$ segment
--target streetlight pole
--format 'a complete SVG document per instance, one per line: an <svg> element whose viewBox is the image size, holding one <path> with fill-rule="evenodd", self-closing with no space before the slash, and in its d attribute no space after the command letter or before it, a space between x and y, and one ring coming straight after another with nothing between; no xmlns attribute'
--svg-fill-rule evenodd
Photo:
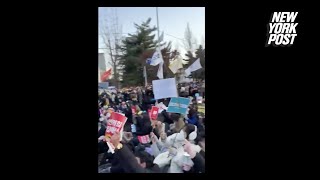
<svg viewBox="0 0 320 180"><path fill-rule="evenodd" d="M159 36L160 38L159 31L159 24L158 11L158 7L156 7L156 13L157 19L157 23L158 37L158 47L160 46L160 42L159 39L160 41Z"/></svg>

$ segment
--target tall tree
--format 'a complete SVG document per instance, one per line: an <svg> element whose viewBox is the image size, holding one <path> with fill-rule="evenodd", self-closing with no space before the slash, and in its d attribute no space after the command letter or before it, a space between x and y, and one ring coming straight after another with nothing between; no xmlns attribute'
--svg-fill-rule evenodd
<svg viewBox="0 0 320 180"><path fill-rule="evenodd" d="M111 11L108 17L101 17L100 35L102 39L102 41L105 47L105 53L108 55L109 59L109 64L111 65L112 69L115 86L119 88L120 83L119 83L121 74L120 55L120 47L122 39L122 27L119 23L118 19L117 10L115 9L110 9Z"/></svg>
<svg viewBox="0 0 320 180"><path fill-rule="evenodd" d="M151 17L140 25L134 24L137 30L135 34L129 34L129 36L122 41L123 44L121 48L123 54L121 57L121 65L123 65L123 81L124 85L130 86L137 85L143 85L144 80L143 79L143 67L146 63L145 55L149 56L148 52L149 53L153 52L156 46L157 42L155 39L154 31L156 31L156 27L150 27Z"/></svg>

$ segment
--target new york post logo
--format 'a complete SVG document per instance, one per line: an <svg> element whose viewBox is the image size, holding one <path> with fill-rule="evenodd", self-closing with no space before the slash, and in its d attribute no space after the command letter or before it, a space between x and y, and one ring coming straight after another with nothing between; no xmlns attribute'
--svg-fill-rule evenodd
<svg viewBox="0 0 320 180"><path fill-rule="evenodd" d="M268 31L266 46L267 47L271 44L274 46L280 46L282 47L289 46L293 45L295 39L297 35L296 28L298 24L299 23L294 23L295 20L298 14L298 12L274 12L272 16L271 17L270 22L267 27Z"/></svg>

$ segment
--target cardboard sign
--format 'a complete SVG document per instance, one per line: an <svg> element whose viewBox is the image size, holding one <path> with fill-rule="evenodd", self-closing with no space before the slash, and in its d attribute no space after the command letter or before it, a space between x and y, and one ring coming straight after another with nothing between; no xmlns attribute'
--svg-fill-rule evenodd
<svg viewBox="0 0 320 180"><path fill-rule="evenodd" d="M122 129L125 123L126 123L127 117L122 114L115 112L113 112L110 117L107 121L107 126L105 136L109 138L116 132L121 132Z"/></svg>
<svg viewBox="0 0 320 180"><path fill-rule="evenodd" d="M190 99L189 98L185 98L179 97L178 98L174 97L175 98L171 98L170 103L169 103L167 112L171 112L175 113L186 114L187 112L190 101Z"/></svg>
<svg viewBox="0 0 320 180"><path fill-rule="evenodd" d="M151 120L157 120L159 111L159 108L155 106L152 106L151 113L150 111L150 116Z"/></svg>
<svg viewBox="0 0 320 180"><path fill-rule="evenodd" d="M138 139L141 144L145 144L150 143L150 140L149 135L144 135L146 136L138 136Z"/></svg>
<svg viewBox="0 0 320 180"><path fill-rule="evenodd" d="M161 99L174 97L178 97L177 86L176 87L176 82L175 78L170 78L166 79L158 80L153 80L152 83L153 87L153 91L155 99Z"/></svg>

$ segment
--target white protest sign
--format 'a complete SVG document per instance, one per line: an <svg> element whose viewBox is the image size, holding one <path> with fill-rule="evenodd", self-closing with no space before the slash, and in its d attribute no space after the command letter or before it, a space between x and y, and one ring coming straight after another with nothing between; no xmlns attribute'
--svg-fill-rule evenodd
<svg viewBox="0 0 320 180"><path fill-rule="evenodd" d="M174 97L178 97L177 89L176 85L176 81L175 78L169 78L167 79L158 80L154 80L152 81L153 87L153 92L156 100L161 99Z"/></svg>

